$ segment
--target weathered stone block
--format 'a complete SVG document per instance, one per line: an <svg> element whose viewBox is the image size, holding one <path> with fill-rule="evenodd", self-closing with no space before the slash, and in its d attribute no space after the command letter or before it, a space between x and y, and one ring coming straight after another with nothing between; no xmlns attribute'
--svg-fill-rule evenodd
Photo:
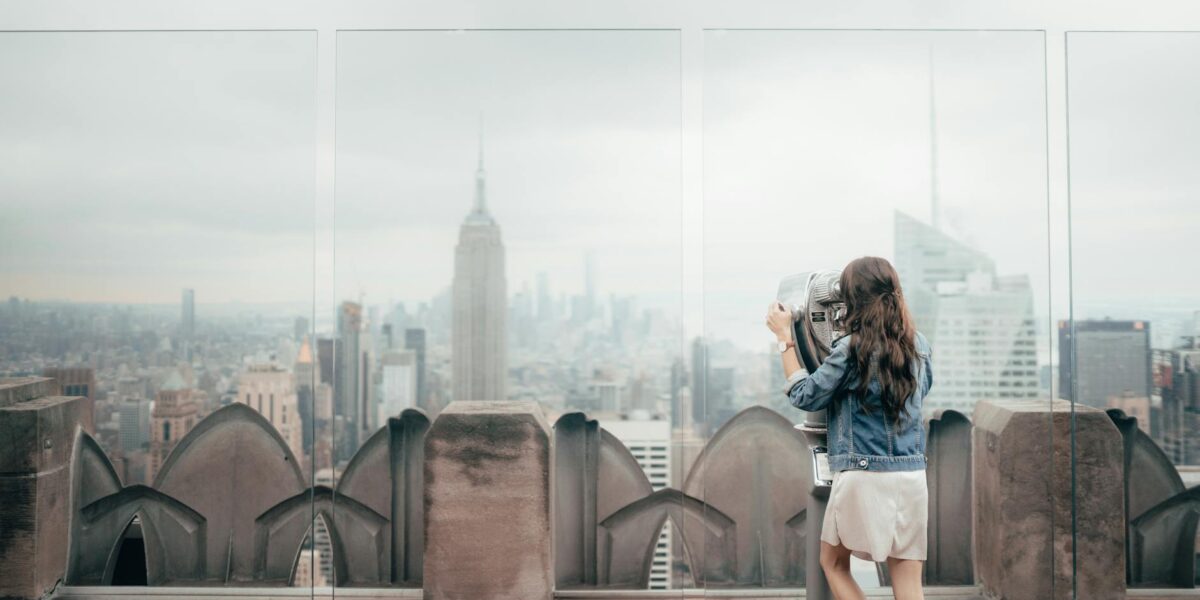
<svg viewBox="0 0 1200 600"><path fill-rule="evenodd" d="M33 376L29 377L11 378L0 380L0 407L6 407L37 398L56 395L57 386L53 378Z"/></svg>
<svg viewBox="0 0 1200 600"><path fill-rule="evenodd" d="M87 416L84 397L35 397L43 391L44 377L3 385L5 397L15 401L0 407L0 566L0 598L40 598L64 576L66 566L70 501L70 460L75 433Z"/></svg>
<svg viewBox="0 0 1200 600"><path fill-rule="evenodd" d="M1038 401L980 402L975 409L973 434L975 521L975 551L977 580L986 597L1004 599L1071 598L1073 579L1081 599L1123 599L1125 595L1125 542L1122 445L1120 434L1104 412L1080 405L1075 406L1075 446L1074 505L1072 499L1071 405L1066 401ZM1072 576L1073 550L1078 553L1078 572ZM1078 534L1072 539L1072 516Z"/></svg>
<svg viewBox="0 0 1200 600"><path fill-rule="evenodd" d="M69 463L77 424L85 424L88 417L86 398L53 396L39 398L0 408L0 472L4 475L41 473Z"/></svg>
<svg viewBox="0 0 1200 600"><path fill-rule="evenodd" d="M553 566L550 505L550 429L538 405L533 402L490 402L458 401L446 408L434 422L425 440L425 528L424 598L442 600L483 598L529 600L553 597Z"/></svg>

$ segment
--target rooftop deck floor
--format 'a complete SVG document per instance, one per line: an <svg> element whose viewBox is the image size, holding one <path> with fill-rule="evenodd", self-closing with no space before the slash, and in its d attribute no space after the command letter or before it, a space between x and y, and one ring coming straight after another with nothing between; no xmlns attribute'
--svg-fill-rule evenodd
<svg viewBox="0 0 1200 600"><path fill-rule="evenodd" d="M92 600L109 600L117 598L134 598L142 600L164 600L180 598L190 600L213 600L235 598L245 600L268 600L276 598L311 598L332 600L336 597L366 600L385 600L423 598L422 589L339 588L335 592L329 587L312 590L307 588L203 587L110 587L70 586L60 588L52 597L63 599ZM558 590L554 598L564 600L658 600L673 599L696 600L708 598L734 598L740 600L753 600L804 599L806 595L803 589L684 589L680 590ZM1134 589L1127 593L1128 600L1200 600L1200 589ZM926 598L942 600L980 600L984 598L976 586L940 586L925 588ZM889 588L866 590L866 598L892 598Z"/></svg>

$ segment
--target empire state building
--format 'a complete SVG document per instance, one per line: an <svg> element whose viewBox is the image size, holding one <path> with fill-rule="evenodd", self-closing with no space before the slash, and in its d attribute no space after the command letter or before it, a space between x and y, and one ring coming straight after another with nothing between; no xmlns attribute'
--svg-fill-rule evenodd
<svg viewBox="0 0 1200 600"><path fill-rule="evenodd" d="M507 301L505 267L505 253L499 226L486 208L486 175L483 164L483 143L481 134L473 208L461 225L455 256L455 273L453 283L452 339L453 400L504 400L506 396L507 359L506 350L506 323Z"/></svg>

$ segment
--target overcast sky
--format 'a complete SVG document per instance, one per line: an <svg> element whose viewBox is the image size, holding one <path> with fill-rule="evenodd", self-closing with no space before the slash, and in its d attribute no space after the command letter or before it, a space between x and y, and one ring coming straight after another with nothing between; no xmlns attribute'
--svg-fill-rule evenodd
<svg viewBox="0 0 1200 600"><path fill-rule="evenodd" d="M0 196L5 206L0 218L0 294L39 299L127 302L178 302L182 287L196 287L198 299L268 301L311 298L315 115L315 34L304 32L274 33L167 32L161 33L0 33Z"/></svg>
<svg viewBox="0 0 1200 600"><path fill-rule="evenodd" d="M1044 285L1046 278L1046 163L1042 37L1037 33L846 32L709 32L705 46L705 160L704 165L705 319L709 329L730 337L764 311L763 292L772 293L781 273L836 268L861 255L893 256L893 213L898 209L929 223L931 211L930 56L932 51L937 112L938 172L943 224L960 238L994 256L1000 273L1025 273Z"/></svg>
<svg viewBox="0 0 1200 600"><path fill-rule="evenodd" d="M1044 57L1041 33L710 31L703 36L703 96L703 198L681 198L680 38L676 31L340 32L337 43L336 222L321 220L337 240L315 250L336 253L336 297L365 297L368 303L424 301L449 284L457 229L471 202L480 113L484 114L489 206L503 229L511 293L546 270L554 293L580 293L584 252L595 252L599 292L642 295L655 304L674 306L685 286L686 216L703 210L703 323L708 333L757 348L762 309L782 274L838 266L863 253L891 256L894 209L930 219L929 56L933 51L943 224L955 235L994 257L1001 274L1029 274L1041 314L1046 313L1047 247L1065 243L1065 231L1047 232ZM308 32L168 33L2 33L0 41L0 296L122 302L177 303L181 287L195 287L199 304L230 301L312 303L315 214L314 177L317 107L315 33ZM1145 300L1182 311L1198 302L1200 283L1180 271L1197 232L1200 144L1200 34L1072 34L1069 46L1075 298L1082 314L1136 312Z"/></svg>
<svg viewBox="0 0 1200 600"><path fill-rule="evenodd" d="M368 301L424 301L450 284L459 226L472 206L481 112L484 120L484 147L489 209L500 225L507 252L508 289L513 294L525 283L535 286L537 273L546 270L553 292L582 293L584 252L594 252L599 293L646 294L678 306L681 287L680 184L680 66L678 33L673 31L433 32L341 32L338 41L337 178L337 286L342 297L353 297L364 291Z"/></svg>

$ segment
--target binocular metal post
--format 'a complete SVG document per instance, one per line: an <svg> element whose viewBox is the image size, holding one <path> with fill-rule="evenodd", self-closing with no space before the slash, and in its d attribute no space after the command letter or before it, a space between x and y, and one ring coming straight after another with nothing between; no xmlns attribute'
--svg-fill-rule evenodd
<svg viewBox="0 0 1200 600"><path fill-rule="evenodd" d="M845 305L841 297L838 270L801 273L785 278L780 284L778 301L792 313L796 356L801 366L810 372L815 371L832 350L834 340L841 335ZM822 525L832 484L832 476L828 464L828 427L826 410L806 412L804 423L795 427L805 435L810 452L812 478L810 482L806 513L806 597L810 600L829 600L832 594L820 562Z"/></svg>
<svg viewBox="0 0 1200 600"><path fill-rule="evenodd" d="M804 424L795 427L804 434L813 457L813 477L810 482L806 514L806 598L810 600L828 600L833 597L820 561L822 526L831 487L820 481L818 471L818 457L827 447L828 422L826 410L812 412L806 412Z"/></svg>

